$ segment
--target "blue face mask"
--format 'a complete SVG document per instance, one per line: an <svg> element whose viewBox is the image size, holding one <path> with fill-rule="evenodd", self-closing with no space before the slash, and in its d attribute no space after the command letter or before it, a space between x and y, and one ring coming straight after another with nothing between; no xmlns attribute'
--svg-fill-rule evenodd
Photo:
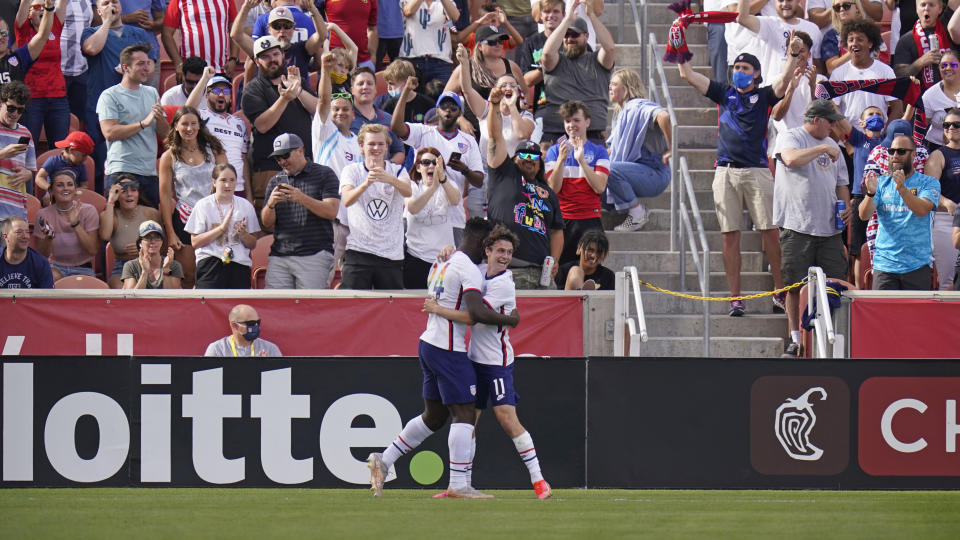
<svg viewBox="0 0 960 540"><path fill-rule="evenodd" d="M747 74L739 71L735 71L732 75L733 85L738 89L742 90L747 88L754 80L754 74Z"/></svg>
<svg viewBox="0 0 960 540"><path fill-rule="evenodd" d="M246 326L246 331L243 335L244 339L251 342L255 340L259 337L260 331L260 325L258 324L256 325L250 325Z"/></svg>
<svg viewBox="0 0 960 540"><path fill-rule="evenodd" d="M884 125L884 121L882 115L870 115L865 122L865 128L869 130L878 132L883 130Z"/></svg>
<svg viewBox="0 0 960 540"><path fill-rule="evenodd" d="M388 90L388 94L389 96L394 98L399 96L401 92L401 89L397 88L398 89L394 89Z"/></svg>

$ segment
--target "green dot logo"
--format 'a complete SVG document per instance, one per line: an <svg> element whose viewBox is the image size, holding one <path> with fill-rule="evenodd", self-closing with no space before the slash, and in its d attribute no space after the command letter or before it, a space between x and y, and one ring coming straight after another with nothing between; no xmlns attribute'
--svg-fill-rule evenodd
<svg viewBox="0 0 960 540"><path fill-rule="evenodd" d="M430 485L435 483L442 477L444 470L444 464L442 458L436 453L432 451L426 450L415 454L410 461L409 468L412 479L422 485Z"/></svg>

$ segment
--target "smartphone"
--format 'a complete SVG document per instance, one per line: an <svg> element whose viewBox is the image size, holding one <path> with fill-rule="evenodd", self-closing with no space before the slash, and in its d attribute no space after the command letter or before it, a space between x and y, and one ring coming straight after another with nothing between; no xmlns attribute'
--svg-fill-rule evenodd
<svg viewBox="0 0 960 540"><path fill-rule="evenodd" d="M448 162L454 160L460 160L461 156L461 152L452 152L449 157Z"/></svg>
<svg viewBox="0 0 960 540"><path fill-rule="evenodd" d="M18 144L29 144L29 143L31 139L29 136L23 136L18 139Z"/></svg>

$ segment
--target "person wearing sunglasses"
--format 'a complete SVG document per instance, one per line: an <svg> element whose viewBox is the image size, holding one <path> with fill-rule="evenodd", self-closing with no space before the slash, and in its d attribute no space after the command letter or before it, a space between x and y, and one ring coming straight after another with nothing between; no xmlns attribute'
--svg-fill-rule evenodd
<svg viewBox="0 0 960 540"><path fill-rule="evenodd" d="M403 269L404 289L427 289L427 278L431 268L443 246L454 245L453 227L447 215L450 207L459 204L461 197L460 192L455 183L448 180L445 175L445 169L441 152L434 147L424 147L417 152L410 174L412 194L406 198L404 215L407 225L405 240L405 256Z"/></svg>
<svg viewBox="0 0 960 540"><path fill-rule="evenodd" d="M867 220L876 210L878 225L875 252L873 256L873 290L931 290L933 255L931 234L936 207L940 199L940 185L939 180L913 170L913 160L916 148L913 138L905 133L894 137L888 150L890 174L877 178L869 177L864 180L864 200L859 209L861 219Z"/></svg>
<svg viewBox="0 0 960 540"><path fill-rule="evenodd" d="M587 132L587 139L598 144L604 144L604 131L607 125L608 105L608 86L616 54L616 47L609 31L600 20L593 2L574 1L572 5L568 5L566 15L555 31L547 38L542 51L541 64L544 75L544 89L546 102L536 110L537 123L542 125L541 142L551 144L564 135L564 122L558 111L564 103L571 101L581 101L589 107L593 129ZM587 39L589 30L586 20L577 16L577 7L585 3L588 17L596 33L599 50L588 51Z"/></svg>
<svg viewBox="0 0 960 540"><path fill-rule="evenodd" d="M253 190L249 189L250 183L250 170L247 163L246 156L248 151L250 134L244 120L233 112L233 93L232 82L223 74L217 74L211 66L207 66L187 99L186 106L195 107L210 133L219 140L224 149L228 163L232 164L237 174L237 182L234 193L252 203L254 203Z"/></svg>
<svg viewBox="0 0 960 540"><path fill-rule="evenodd" d="M324 40L327 36L327 26L313 2L307 2L311 17L317 30L306 39L300 40L297 36L297 29L293 10L287 6L276 7L269 13L265 36L271 36L279 42L284 55L285 66L295 66L304 74L311 71L313 58L322 52ZM260 49L255 51L255 40L246 31L245 23L248 12L259 4L259 0L247 0L241 4L239 13L230 30L230 36L234 43L251 58L261 53Z"/></svg>
<svg viewBox="0 0 960 540"><path fill-rule="evenodd" d="M958 106L960 90L960 53L952 49L943 52L938 68L942 80L929 88L922 94L922 100L928 119L928 130L926 134L924 143L931 152L945 144L945 136L943 128L944 118L948 110Z"/></svg>
<svg viewBox="0 0 960 540"><path fill-rule="evenodd" d="M941 194L934 221L933 240L934 254L940 290L950 289L957 290L958 279L955 275L955 263L958 259L958 251L954 238L954 229L959 226L957 206L960 201L960 109L954 107L946 111L942 125L945 145L932 152L927 162L925 174L940 180Z"/></svg>
<svg viewBox="0 0 960 540"><path fill-rule="evenodd" d="M182 83L170 87L161 95L160 102L162 106L175 106L179 107L185 105L191 93L198 85L205 70L208 66L204 59L196 56L192 56L185 59L181 68L182 74ZM206 103L203 102L190 105L196 108L206 108Z"/></svg>
<svg viewBox="0 0 960 540"><path fill-rule="evenodd" d="M882 38L879 26L868 20L861 19L844 24L840 37L850 53L850 59L834 69L830 76L831 81L890 79L897 77L890 66L875 59L871 54L878 53ZM866 92L849 92L837 99L841 112L851 124L855 124L866 107L873 106L880 108L888 118L899 118L903 112L903 102L893 97Z"/></svg>
<svg viewBox="0 0 960 540"><path fill-rule="evenodd" d="M238 304L231 309L228 315L228 322L231 334L209 344L203 355L209 357L282 357L282 353L277 345L260 337L261 326L262 322L258 313L252 306L245 304Z"/></svg>
<svg viewBox="0 0 960 540"><path fill-rule="evenodd" d="M3 128L0 132L0 159L3 165L0 169L0 220L13 216L27 217L25 194L33 192L34 171L37 167L37 158L35 145L28 129L19 122L30 99L30 90L22 81L13 81L0 86L0 124ZM30 139L25 143L20 143L23 138Z"/></svg>
<svg viewBox="0 0 960 540"><path fill-rule="evenodd" d="M142 204L139 183L133 175L121 175L109 192L105 209L100 214L100 227L99 231L100 241L109 242L114 255L114 265L108 271L107 281L111 288L118 289L123 286L122 274L125 262L138 258L139 251L137 231L140 223L150 220L157 222L161 221L159 211L155 208Z"/></svg>
<svg viewBox="0 0 960 540"><path fill-rule="evenodd" d="M503 133L500 106L504 91L495 87L491 92L490 107L486 120L490 137L486 158L489 169L488 218L491 222L503 224L520 238L520 245L514 253L510 266L517 289L555 289L556 285L552 280L557 275L559 264L552 264L551 281L545 285L540 284L545 259L549 256L558 261L563 250L564 234L564 224L557 195L546 182L543 165L543 153L539 144L526 140L519 143L513 156L508 155Z"/></svg>
<svg viewBox="0 0 960 540"><path fill-rule="evenodd" d="M31 104L22 122L27 126L35 140L40 140L41 130L45 130L48 140L56 141L65 138L69 131L69 104L67 98L65 80L61 66L61 56L60 37L63 30L67 1L61 0L57 6L54 0L29 0L21 2L16 18L15 25L16 41L18 45L25 45L34 37L44 31L51 22L43 19L53 19L44 47L29 69L24 80L31 90Z"/></svg>

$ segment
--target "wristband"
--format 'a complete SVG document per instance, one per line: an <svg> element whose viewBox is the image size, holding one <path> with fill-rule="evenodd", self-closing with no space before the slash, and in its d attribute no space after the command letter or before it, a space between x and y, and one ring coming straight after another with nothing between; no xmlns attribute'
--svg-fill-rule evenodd
<svg viewBox="0 0 960 540"><path fill-rule="evenodd" d="M446 178L439 180L439 184L445 184L447 182Z"/></svg>
<svg viewBox="0 0 960 540"><path fill-rule="evenodd" d="M875 196L875 191L874 193L864 192L864 195L867 197L871 197L871 198Z"/></svg>
<svg viewBox="0 0 960 540"><path fill-rule="evenodd" d="M138 125L141 130L145 129L144 128L144 126L142 124L142 120L138 122Z"/></svg>
<svg viewBox="0 0 960 540"><path fill-rule="evenodd" d="M70 224L71 228L76 228L80 223L78 220L77 222Z"/></svg>
<svg viewBox="0 0 960 540"><path fill-rule="evenodd" d="M227 61L233 61L237 63L239 63L239 58L234 56L229 56L231 57L228 57Z"/></svg>
<svg viewBox="0 0 960 540"><path fill-rule="evenodd" d="M49 7L44 6L44 10L49 12L53 12L55 9L55 7Z"/></svg>

